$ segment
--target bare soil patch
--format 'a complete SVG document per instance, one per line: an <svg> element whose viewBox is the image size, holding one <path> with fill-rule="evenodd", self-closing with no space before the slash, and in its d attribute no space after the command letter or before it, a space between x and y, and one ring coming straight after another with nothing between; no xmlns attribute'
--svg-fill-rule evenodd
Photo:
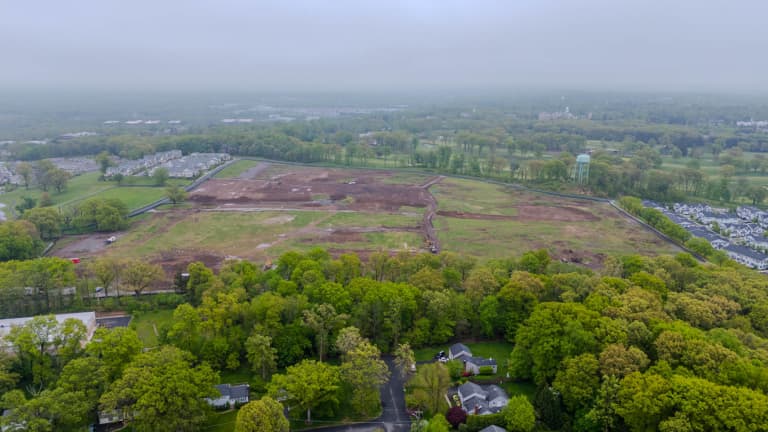
<svg viewBox="0 0 768 432"><path fill-rule="evenodd" d="M54 247L50 255L64 258L68 258L90 256L102 251L108 248L107 239L112 236L119 236L119 233L100 233L94 234L71 236L77 239L69 242L66 246L59 248Z"/></svg>
<svg viewBox="0 0 768 432"><path fill-rule="evenodd" d="M192 250L172 249L161 253L161 254L153 259L154 263L161 265L170 281L177 273L186 271L190 263L199 261L204 263L207 267L213 269L218 272L222 264L226 258L225 256L213 254L208 252Z"/></svg>
<svg viewBox="0 0 768 432"><path fill-rule="evenodd" d="M558 221L571 222L594 221L600 220L600 218L587 210L576 207L568 206L546 206L521 205L514 207L519 211L515 219L525 221Z"/></svg>
<svg viewBox="0 0 768 432"><path fill-rule="evenodd" d="M431 195L426 188L419 185L390 184L381 181L393 173L317 168L298 168L265 178L254 179L254 174L250 174L248 179L211 179L204 186L190 194L189 201L206 206L218 206L238 204L245 204L267 206L278 206L288 203L295 206L335 209L343 208L366 211L397 211L401 206L425 207L429 205ZM327 196L328 199L317 200L316 196Z"/></svg>

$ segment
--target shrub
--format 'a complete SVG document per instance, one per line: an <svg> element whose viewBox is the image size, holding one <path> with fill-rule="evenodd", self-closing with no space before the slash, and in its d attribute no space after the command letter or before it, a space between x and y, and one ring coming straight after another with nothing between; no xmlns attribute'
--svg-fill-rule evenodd
<svg viewBox="0 0 768 432"><path fill-rule="evenodd" d="M448 370L451 378L455 380L461 377L464 370L464 366L462 361L458 360L451 360L445 363Z"/></svg>
<svg viewBox="0 0 768 432"><path fill-rule="evenodd" d="M455 406L449 409L446 415L446 418L453 428L458 428L460 424L465 423L467 419L467 415L465 411L460 407Z"/></svg>
<svg viewBox="0 0 768 432"><path fill-rule="evenodd" d="M493 375L494 373L493 367L491 366L482 366L480 367L479 368L479 375Z"/></svg>
<svg viewBox="0 0 768 432"><path fill-rule="evenodd" d="M496 413L498 414L478 415L468 415L465 426L460 429L464 432L477 432L486 427L493 425L505 425L506 421L502 413Z"/></svg>

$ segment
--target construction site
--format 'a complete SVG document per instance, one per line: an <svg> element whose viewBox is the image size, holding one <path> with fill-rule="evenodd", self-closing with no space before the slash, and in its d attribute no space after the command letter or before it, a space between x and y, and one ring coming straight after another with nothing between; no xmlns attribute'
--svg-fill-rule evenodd
<svg viewBox="0 0 768 432"><path fill-rule="evenodd" d="M128 231L115 234L117 241L105 242L111 235L94 234L68 239L52 253L64 257L78 256L83 259L106 253L129 257L147 257L163 266L169 275L179 271L192 261L201 261L214 268L227 259L246 259L270 263L285 251L322 247L335 256L349 252L356 253L364 259L373 252L398 253L440 252L469 253L479 257L514 256L527 250L544 246L557 259L598 268L606 253L644 251L650 253L674 252L673 247L640 228L635 222L625 218L605 203L551 197L480 182L396 171L309 167L247 161L251 164L235 176L208 180L191 192L183 206L163 206L134 223Z"/></svg>

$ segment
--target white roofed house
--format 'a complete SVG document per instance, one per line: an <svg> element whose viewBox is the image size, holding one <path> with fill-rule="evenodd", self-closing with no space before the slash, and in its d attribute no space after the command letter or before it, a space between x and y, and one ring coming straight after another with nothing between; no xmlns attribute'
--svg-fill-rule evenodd
<svg viewBox="0 0 768 432"><path fill-rule="evenodd" d="M63 325L68 320L72 319L80 321L84 324L86 332L80 344L84 345L90 341L97 327L97 324L95 312L83 312L79 313L73 313L53 315L59 327ZM9 335L14 327L20 327L26 325L36 317L22 317L20 318L13 318L0 320L0 346L7 351L12 349L10 343L4 338ZM56 331L49 335L49 342L53 342L60 335Z"/></svg>

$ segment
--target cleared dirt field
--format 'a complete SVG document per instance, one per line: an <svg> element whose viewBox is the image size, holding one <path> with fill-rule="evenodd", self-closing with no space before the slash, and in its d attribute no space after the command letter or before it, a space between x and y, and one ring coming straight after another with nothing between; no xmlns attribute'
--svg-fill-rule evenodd
<svg viewBox="0 0 768 432"><path fill-rule="evenodd" d="M327 210L342 209L373 212L386 211L398 211L402 206L417 207L426 207L430 200L430 193L418 184L405 184L386 181L394 178L393 174L389 172L277 166L265 167L263 163L242 173L239 178L210 180L189 195L189 201L204 207L237 207L292 206Z"/></svg>
<svg viewBox="0 0 768 432"><path fill-rule="evenodd" d="M209 180L189 195L191 208L178 209L168 208L149 215L138 221L112 245L106 246L107 235L82 236L65 242L53 252L58 256L86 258L100 254L139 257L161 263L169 275L184 268L191 261L201 261L216 268L227 258L243 258L261 262L273 259L287 251L323 247L335 255L352 251L365 257L375 250L425 252L435 246L439 250L470 254L482 260L518 255L530 249L547 248L556 259L599 267L606 254L653 253L677 252L675 247L659 239L605 203L560 198L511 189L481 182L399 172L371 171L291 166L254 162L238 165L229 178Z"/></svg>

